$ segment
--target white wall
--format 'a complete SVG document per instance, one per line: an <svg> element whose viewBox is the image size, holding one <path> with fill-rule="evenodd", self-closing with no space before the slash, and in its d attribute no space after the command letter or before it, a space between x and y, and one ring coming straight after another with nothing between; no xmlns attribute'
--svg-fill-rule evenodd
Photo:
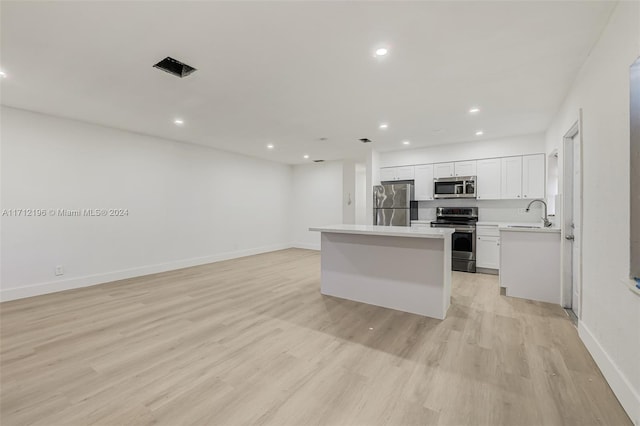
<svg viewBox="0 0 640 426"><path fill-rule="evenodd" d="M293 187L292 196L295 201L292 208L293 216L293 246L301 248L320 249L320 233L308 231L308 227L333 225L343 223L343 163L339 161L316 163L293 166Z"/></svg>
<svg viewBox="0 0 640 426"><path fill-rule="evenodd" d="M476 141L441 145L422 148L380 153L380 167L436 163L508 156L534 154L545 152L545 139L544 134L537 134L497 139Z"/></svg>
<svg viewBox="0 0 640 426"><path fill-rule="evenodd" d="M342 191L343 196L342 205L343 212L342 215L342 223L347 224L355 224L356 218L356 164L354 160L346 159L343 162L343 168Z"/></svg>
<svg viewBox="0 0 640 426"><path fill-rule="evenodd" d="M356 180L355 215L355 223L359 225L367 225L367 218L369 216L367 209L367 195L370 191L367 189L366 182L366 178L367 172L365 164L357 163L356 166Z"/></svg>
<svg viewBox="0 0 640 426"><path fill-rule="evenodd" d="M130 215L123 217L1 217L2 265L0 295L4 300L71 288L282 248L290 246L291 196L292 167L198 146L154 138L69 120L3 107L1 111L2 171L1 209L55 209L118 208L128 209ZM54 277L55 265L64 265L65 276Z"/></svg>
<svg viewBox="0 0 640 426"><path fill-rule="evenodd" d="M580 107L583 112L583 250L582 317L579 323L580 335L609 382L620 401L636 424L640 424L640 299L629 290L629 242L630 238L629 215L629 142L629 66L640 54L640 2L620 2L615 10L607 27L582 68L579 75L546 135L547 153L557 149L562 154L562 137L578 118Z"/></svg>

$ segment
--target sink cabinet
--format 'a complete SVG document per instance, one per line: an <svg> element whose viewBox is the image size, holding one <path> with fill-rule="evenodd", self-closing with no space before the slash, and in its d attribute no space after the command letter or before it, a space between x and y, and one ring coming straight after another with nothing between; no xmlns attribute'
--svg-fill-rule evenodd
<svg viewBox="0 0 640 426"><path fill-rule="evenodd" d="M543 229L539 230L518 228L501 228L500 233L500 285L505 288L507 296L552 303L560 304L561 299L560 246L560 230Z"/></svg>

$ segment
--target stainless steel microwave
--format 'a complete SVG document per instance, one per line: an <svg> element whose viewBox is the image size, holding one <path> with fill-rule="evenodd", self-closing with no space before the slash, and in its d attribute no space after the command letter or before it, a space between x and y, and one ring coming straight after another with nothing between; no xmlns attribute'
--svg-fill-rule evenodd
<svg viewBox="0 0 640 426"><path fill-rule="evenodd" d="M476 176L458 176L456 177L438 178L434 180L434 198L438 199L451 198L476 198Z"/></svg>

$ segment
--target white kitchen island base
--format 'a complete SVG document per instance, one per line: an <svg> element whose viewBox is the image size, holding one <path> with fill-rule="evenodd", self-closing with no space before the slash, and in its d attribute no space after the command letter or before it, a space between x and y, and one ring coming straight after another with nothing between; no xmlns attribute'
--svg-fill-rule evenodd
<svg viewBox="0 0 640 426"><path fill-rule="evenodd" d="M452 230L415 228L347 225L310 229L321 233L321 293L328 295L384 307L440 319L444 319L450 304L451 290L451 236Z"/></svg>

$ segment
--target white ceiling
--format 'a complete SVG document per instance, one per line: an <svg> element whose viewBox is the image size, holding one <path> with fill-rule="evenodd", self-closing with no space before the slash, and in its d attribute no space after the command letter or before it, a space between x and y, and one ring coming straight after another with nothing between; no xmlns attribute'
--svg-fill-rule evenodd
<svg viewBox="0 0 640 426"><path fill-rule="evenodd" d="M372 138L374 148L381 151L407 149L400 141L410 139L412 147L544 132L616 4L610 1L452 2L22 2L1 1L1 66L8 77L2 80L2 104L82 120L176 140L191 142L288 163L304 163L303 154L326 160L361 156L366 146L356 140L362 137ZM182 80L151 66L168 55L199 69ZM376 46L388 46L391 52L382 59L372 56ZM483 111L471 117L466 110L477 104ZM182 128L172 124L175 116L186 120ZM380 122L389 122L387 131L377 129ZM473 136L478 128L485 131L482 137ZM268 142L276 145L274 150L265 149Z"/></svg>

